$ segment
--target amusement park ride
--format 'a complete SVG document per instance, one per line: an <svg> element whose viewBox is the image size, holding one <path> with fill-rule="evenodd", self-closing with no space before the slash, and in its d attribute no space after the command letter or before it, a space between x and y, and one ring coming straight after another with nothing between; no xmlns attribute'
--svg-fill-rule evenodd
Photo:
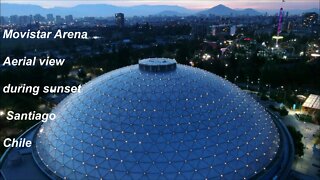
<svg viewBox="0 0 320 180"><path fill-rule="evenodd" d="M278 42L279 40L283 39L283 36L280 36L280 34L282 30L282 20L284 11L283 10L283 5L285 1L283 0L282 0L282 4L279 12L279 17L278 22L277 35L276 35L271 38L276 40L276 42L275 47L277 48L279 47Z"/></svg>

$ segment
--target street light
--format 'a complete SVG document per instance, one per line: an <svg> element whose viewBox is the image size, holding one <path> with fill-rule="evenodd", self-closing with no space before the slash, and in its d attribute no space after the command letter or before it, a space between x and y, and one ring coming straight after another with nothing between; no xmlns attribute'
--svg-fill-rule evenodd
<svg viewBox="0 0 320 180"><path fill-rule="evenodd" d="M5 111L4 110L0 110L0 116L4 116L5 115Z"/></svg>
<svg viewBox="0 0 320 180"><path fill-rule="evenodd" d="M238 77L237 75L234 79L235 84L236 83L238 78Z"/></svg>
<svg viewBox="0 0 320 180"><path fill-rule="evenodd" d="M209 60L211 57L209 54L205 53L202 57L203 60Z"/></svg>
<svg viewBox="0 0 320 180"><path fill-rule="evenodd" d="M284 91L283 102L284 100L285 102L286 92L284 89L284 86L281 86L282 91Z"/></svg>
<svg viewBox="0 0 320 180"><path fill-rule="evenodd" d="M305 55L304 54L304 52L302 51L298 54L301 56Z"/></svg>
<svg viewBox="0 0 320 180"><path fill-rule="evenodd" d="M268 94L270 98L271 95L271 84L266 84L266 86L268 89Z"/></svg>

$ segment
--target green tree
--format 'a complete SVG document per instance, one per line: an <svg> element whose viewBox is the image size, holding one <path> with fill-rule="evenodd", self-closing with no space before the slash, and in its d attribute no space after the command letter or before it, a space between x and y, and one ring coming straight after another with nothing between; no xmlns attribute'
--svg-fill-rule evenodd
<svg viewBox="0 0 320 180"><path fill-rule="evenodd" d="M184 64L189 64L188 58L189 60L190 56L190 50L187 48L189 47L183 46L181 47L177 50L176 57L176 59L179 63Z"/></svg>
<svg viewBox="0 0 320 180"><path fill-rule="evenodd" d="M320 124L320 111L318 111L314 114L314 118L315 122L318 122L316 123Z"/></svg>
<svg viewBox="0 0 320 180"><path fill-rule="evenodd" d="M303 136L300 131L298 131L292 126L287 126L288 129L290 133L294 143L295 150L295 154L299 156L300 157L304 155L304 146L302 142L302 138Z"/></svg>

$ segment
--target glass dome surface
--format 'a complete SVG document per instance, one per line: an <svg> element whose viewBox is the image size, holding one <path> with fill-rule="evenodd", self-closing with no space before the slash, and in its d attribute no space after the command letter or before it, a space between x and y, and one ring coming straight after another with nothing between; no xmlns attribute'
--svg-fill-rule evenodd
<svg viewBox="0 0 320 180"><path fill-rule="evenodd" d="M37 134L35 152L39 157L41 164L57 176L67 179L190 179L222 178L231 179L249 178L260 172L275 158L280 142L278 130L267 112L253 98L231 83L218 76L203 70L178 64L172 65L172 59L148 59L143 61L152 60L150 68L146 67L149 63L143 62L143 66L135 65L122 68L105 74L89 82L83 86L80 93L70 95L59 104L53 111L57 116L56 120L43 123ZM161 64L168 66L164 68Z"/></svg>

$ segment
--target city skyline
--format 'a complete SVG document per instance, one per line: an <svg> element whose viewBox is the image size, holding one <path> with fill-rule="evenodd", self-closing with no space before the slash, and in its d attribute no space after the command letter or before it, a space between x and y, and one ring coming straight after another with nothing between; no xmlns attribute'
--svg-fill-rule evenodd
<svg viewBox="0 0 320 180"><path fill-rule="evenodd" d="M114 0L98 0L87 2L89 1L51 1L53 0L45 1L40 0L38 1L28 1L30 0L21 1L3 0L2 3L23 4L27 4L38 5L45 8L60 7L73 7L82 4L107 4L111 5L128 7L132 6L145 5L174 5L184 7L188 9L194 10L198 10L207 9L217 5L222 4L231 8L240 9L251 8L259 10L278 10L280 6L284 6L285 9L305 9L318 8L319 10L320 5L319 1L314 0L300 1L302 0L287 1L283 2L280 0L265 0L261 1L243 0L234 0L236 1L224 0L213 1L203 0L198 1L192 0L185 1L179 0L170 1L168 0L128 0L124 1Z"/></svg>

